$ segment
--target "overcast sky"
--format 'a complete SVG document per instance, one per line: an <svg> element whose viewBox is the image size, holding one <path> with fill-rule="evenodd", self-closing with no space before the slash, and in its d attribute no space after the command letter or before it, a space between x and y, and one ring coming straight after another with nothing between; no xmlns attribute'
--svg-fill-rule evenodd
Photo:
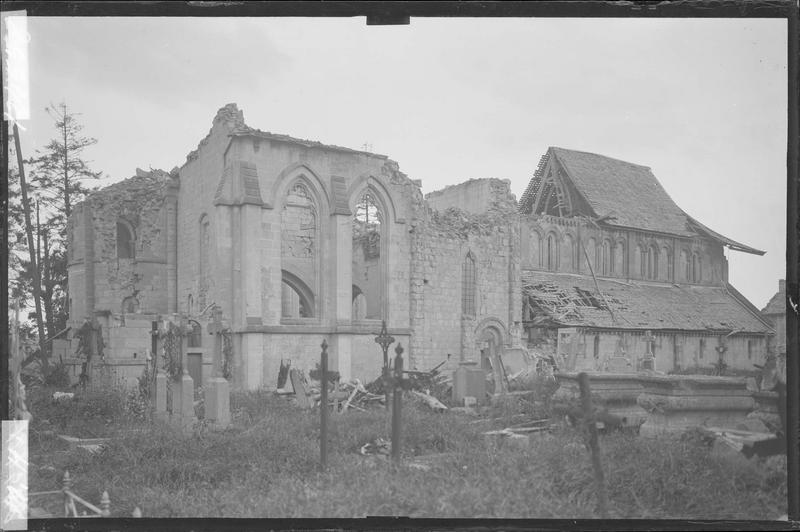
<svg viewBox="0 0 800 532"><path fill-rule="evenodd" d="M233 101L243 110L247 124L259 129L360 149L366 144L398 162L411 179L421 179L425 193L474 177L510 178L512 190L519 198L548 145L603 154L650 167L680 208L717 232L768 253L763 257L728 251L731 282L761 309L785 276L787 71L787 27L785 19L412 19L409 26L367 26L363 17L349 19L141 18L28 18L32 120L24 122L23 151L27 157L56 134L44 107L63 101L80 116L86 134L100 140L87 154L94 168L108 175L103 184L133 176L137 167L170 169L181 164L208 131L217 109Z"/></svg>

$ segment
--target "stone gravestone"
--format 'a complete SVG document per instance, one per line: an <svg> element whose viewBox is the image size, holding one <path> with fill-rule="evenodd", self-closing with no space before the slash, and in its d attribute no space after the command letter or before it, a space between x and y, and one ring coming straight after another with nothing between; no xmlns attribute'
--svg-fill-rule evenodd
<svg viewBox="0 0 800 532"><path fill-rule="evenodd" d="M192 425L197 419L195 415L194 406L194 382L188 372L186 352L187 348L187 338L181 334L180 339L180 347L182 374L177 386L173 385L173 418L179 425L184 427ZM180 322L180 331L185 331L187 323L183 317Z"/></svg>
<svg viewBox="0 0 800 532"><path fill-rule="evenodd" d="M644 337L646 344L646 354L642 357L640 369L643 371L654 372L655 370L655 357L653 351L654 351L653 347L655 343L655 338L648 329Z"/></svg>
<svg viewBox="0 0 800 532"><path fill-rule="evenodd" d="M208 381L208 388L205 393L205 417L213 423L215 428L226 428L230 423L231 418L230 411L230 390L228 381L222 376L223 344L223 337L222 310L218 307L214 308L212 322L208 324L208 333L214 335L213 370L213 376Z"/></svg>

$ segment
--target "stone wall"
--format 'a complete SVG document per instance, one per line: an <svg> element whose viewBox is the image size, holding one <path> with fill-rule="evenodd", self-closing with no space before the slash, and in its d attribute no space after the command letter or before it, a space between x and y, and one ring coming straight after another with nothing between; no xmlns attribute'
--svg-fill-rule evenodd
<svg viewBox="0 0 800 532"><path fill-rule="evenodd" d="M595 276L602 277L650 280L690 284L719 285L727 278L727 265L721 245L708 239L660 235L636 230L601 228L579 218L561 218L544 215L524 215L522 223L521 252L523 269L590 274L589 261ZM700 261L699 276L698 280L692 280L691 261L693 253L698 255ZM653 266L648 270L646 253L649 248L653 249ZM687 260L690 272L687 277Z"/></svg>
<svg viewBox="0 0 800 532"><path fill-rule="evenodd" d="M609 358L626 358L630 363L630 371L636 372L640 359L648 351L644 332L577 329L559 329L557 352L558 358L568 371L608 371ZM652 331L654 341L655 369L660 372L687 371L697 370L711 371L719 359L717 348L720 344L720 335L692 333ZM738 334L724 340L725 350L723 358L728 370L745 371L755 371L753 364L764 364L766 357L766 338L762 335L752 335ZM549 354L541 349L531 347L534 351ZM595 357L595 344L597 348L597 357Z"/></svg>
<svg viewBox="0 0 800 532"><path fill-rule="evenodd" d="M484 213L504 203L511 201L515 202L515 197L509 192L510 180L490 179L472 179L463 183L449 186L441 190L435 191L424 196L429 208L443 212L449 208L457 208L465 212L476 214Z"/></svg>
<svg viewBox="0 0 800 532"><path fill-rule="evenodd" d="M128 298L139 312L164 312L168 311L167 250L168 219L166 202L168 186L172 178L164 172L155 170L150 172L137 171L137 175L93 193L83 202L76 207L69 220L68 229L69 244L68 265L70 304L70 322L74 325L94 312L122 313L124 301ZM135 255L131 258L121 256L117 241L118 222L133 230Z"/></svg>
<svg viewBox="0 0 800 532"><path fill-rule="evenodd" d="M334 336L321 331L313 331L299 332L294 331L285 333L277 332L263 335L262 386L267 389L276 389L281 359L291 360L291 366L300 370L305 374L314 369L320 360L321 345L323 338L330 345L328 350L331 369L335 369L338 356ZM374 380L380 376L383 365L382 349L374 340L375 336L372 332L365 332L350 334L350 356L351 378L358 378L365 384ZM394 349L399 341L403 346L405 351L403 355L407 368L408 364L407 348L409 344L409 335L393 333L396 342L390 346L390 358L395 356ZM239 371L245 371L247 367L241 367Z"/></svg>
<svg viewBox="0 0 800 532"><path fill-rule="evenodd" d="M453 207L442 212L423 207L414 228L411 295L413 337L412 341L413 363L422 370L434 367L451 355L448 368L454 368L460 360L480 360L479 344L486 329L492 329L503 347L515 345L519 342L518 324L522 320L517 283L519 278L518 218L515 212L516 203L508 191L508 183L497 180L472 181L472 186L502 184L494 190L496 200L484 214L474 214ZM464 266L468 253L475 261L474 315L463 314ZM455 198L462 189L456 187L452 190Z"/></svg>

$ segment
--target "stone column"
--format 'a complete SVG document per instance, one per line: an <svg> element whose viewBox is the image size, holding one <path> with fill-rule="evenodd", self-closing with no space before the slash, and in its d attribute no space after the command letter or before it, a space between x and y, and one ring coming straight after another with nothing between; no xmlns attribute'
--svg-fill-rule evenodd
<svg viewBox="0 0 800 532"><path fill-rule="evenodd" d="M177 187L177 182L173 180L168 185L165 205L166 209L166 243L167 247L166 251L167 271L166 285L167 291L167 307L166 311L171 314L177 312Z"/></svg>
<svg viewBox="0 0 800 532"><path fill-rule="evenodd" d="M241 217L239 229L240 241L239 251L241 271L239 275L241 296L239 303L243 328L262 327L261 270L261 205L243 204L240 208ZM263 346L262 331L250 333L242 333L242 359L244 363L245 388L250 389L256 389L261 386L263 375Z"/></svg>
<svg viewBox="0 0 800 532"><path fill-rule="evenodd" d="M333 326L342 325L349 325L352 321L352 217L348 214L336 214L331 217L330 260L334 266L328 275L327 282L333 292L333 302L330 321ZM337 333L331 336L331 348L332 353L331 370L338 371L343 380L350 380L352 370L352 337L348 334Z"/></svg>
<svg viewBox="0 0 800 532"><path fill-rule="evenodd" d="M521 262L520 247L520 224L518 220L510 226L508 252L508 256L509 310L508 326L509 334L509 345L516 347L521 346L522 302Z"/></svg>
<svg viewBox="0 0 800 532"><path fill-rule="evenodd" d="M84 203L83 208L84 238L84 270L85 288L85 317L92 319L95 307L95 300L94 259L94 242L93 215L91 202L88 198Z"/></svg>

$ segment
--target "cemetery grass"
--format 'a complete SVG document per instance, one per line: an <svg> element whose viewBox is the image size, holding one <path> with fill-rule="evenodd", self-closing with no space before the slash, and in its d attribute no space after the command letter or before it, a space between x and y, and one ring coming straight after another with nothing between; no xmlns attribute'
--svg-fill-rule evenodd
<svg viewBox="0 0 800 532"><path fill-rule="evenodd" d="M404 465L395 469L386 458L357 454L362 444L390 435L390 422L385 411L353 412L330 418L329 468L319 472L318 411L306 412L269 393L234 394L231 399L234 422L227 431L211 432L201 423L184 432L167 425L133 421L107 397L102 409L97 398L85 399L81 416L70 416L35 393L32 402L29 484L31 491L58 489L65 469L70 471L76 493L96 503L105 489L111 496L113 517L129 516L137 505L146 517L344 517L388 516L489 518L596 518L596 499L590 457L577 430L566 426L555 427L550 435L535 437L529 449L517 449L486 444L481 432L510 424L511 407L490 414L502 418L494 422L469 423L477 418L451 413L435 414L410 401L404 402ZM774 519L786 512L786 458L746 459L738 453L713 451L698 437L651 440L619 433L602 436L600 440L611 518ZM96 456L80 449L70 450L64 442L46 433L54 423L46 419L62 413L57 432L78 436L111 436L110 444ZM62 502L57 495L45 506L57 513Z"/></svg>

